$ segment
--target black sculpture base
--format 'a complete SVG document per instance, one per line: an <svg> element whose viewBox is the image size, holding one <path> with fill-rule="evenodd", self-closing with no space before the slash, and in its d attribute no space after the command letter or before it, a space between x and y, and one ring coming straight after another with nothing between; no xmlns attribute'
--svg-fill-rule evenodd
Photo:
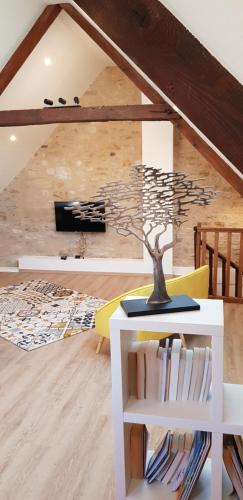
<svg viewBox="0 0 243 500"><path fill-rule="evenodd" d="M171 302L163 304L147 304L147 298L135 299L122 300L120 304L128 317L143 316L147 315L160 314L188 311L199 310L201 306L187 295L176 295L171 297Z"/></svg>

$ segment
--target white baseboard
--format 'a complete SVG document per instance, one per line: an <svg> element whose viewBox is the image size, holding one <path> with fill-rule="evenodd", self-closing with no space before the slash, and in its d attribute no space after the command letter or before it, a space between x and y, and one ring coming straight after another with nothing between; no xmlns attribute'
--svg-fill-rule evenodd
<svg viewBox="0 0 243 500"><path fill-rule="evenodd" d="M72 271L95 272L113 272L141 274L150 274L152 270L147 267L145 267L142 259L80 259L68 258L67 260L63 260L57 257L32 257L24 256L19 258L19 267L0 267L0 272L19 272L19 270L39 270L62 271ZM175 266L173 269L173 275L183 275L193 271L195 269L189 266L179 267Z"/></svg>
<svg viewBox="0 0 243 500"><path fill-rule="evenodd" d="M59 257L39 256L24 256L19 258L19 270L32 270L55 271L66 271L106 273L151 274L152 266L148 265L151 263L145 263L143 259L116 259L96 258L76 259L69 256L65 261Z"/></svg>
<svg viewBox="0 0 243 500"><path fill-rule="evenodd" d="M19 272L19 268L17 267L0 267L0 273L3 272L5 273L12 272L18 273Z"/></svg>
<svg viewBox="0 0 243 500"><path fill-rule="evenodd" d="M55 271L94 272L130 274L152 274L152 260L146 261L142 259L117 259L95 258L76 259L72 257L68 257L65 261L59 257L41 256L23 256L19 258L19 270L32 270ZM176 275L185 274L192 271L193 267L175 267L172 272Z"/></svg>

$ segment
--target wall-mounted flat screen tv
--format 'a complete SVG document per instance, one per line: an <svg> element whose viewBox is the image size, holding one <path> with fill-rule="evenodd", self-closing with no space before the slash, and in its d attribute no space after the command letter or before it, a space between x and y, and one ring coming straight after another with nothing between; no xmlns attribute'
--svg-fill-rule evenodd
<svg viewBox="0 0 243 500"><path fill-rule="evenodd" d="M89 220L84 220L76 219L72 213L72 211L67 211L64 207L72 206L74 202L70 201L59 201L54 203L55 211L56 231L71 232L106 232L106 226L104 222L93 222ZM97 209L100 205L100 213L104 213L105 209L102 201L93 201L89 203L92 203Z"/></svg>

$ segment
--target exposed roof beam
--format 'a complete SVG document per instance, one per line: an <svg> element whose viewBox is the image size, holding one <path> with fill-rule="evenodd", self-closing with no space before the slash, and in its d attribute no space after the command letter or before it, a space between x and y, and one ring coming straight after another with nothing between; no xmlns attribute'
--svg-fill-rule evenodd
<svg viewBox="0 0 243 500"><path fill-rule="evenodd" d="M127 76L153 103L161 104L165 102L160 95L147 81L127 60L115 47L72 6L64 3L59 5L50 5L45 9L32 28L3 69L0 74L0 95L14 77L18 70L38 43L51 24L57 17L61 9L65 10L72 18L107 54ZM171 120L180 130L191 143L234 188L242 195L243 191L243 181L230 167L197 133L185 120L181 119L179 121L173 109L175 120Z"/></svg>
<svg viewBox="0 0 243 500"><path fill-rule="evenodd" d="M76 3L111 39L178 107L203 134L219 149L230 162L243 173L243 150L242 146L243 128L243 87L158 0L111 0L91 0L75 0Z"/></svg>
<svg viewBox="0 0 243 500"><path fill-rule="evenodd" d="M37 109L13 110L0 111L0 127L18 126L37 125L59 123L97 122L118 121L168 121L177 118L177 114L170 110L166 104L151 104L147 105L133 105L113 106L91 107L85 107L75 106Z"/></svg>
<svg viewBox="0 0 243 500"><path fill-rule="evenodd" d="M193 146L215 169L242 197L243 195L243 181L235 171L216 153L213 149L208 146L195 130L188 126L188 124L183 120L178 120L175 126L188 140Z"/></svg>
<svg viewBox="0 0 243 500"><path fill-rule="evenodd" d="M78 11L71 5L66 3L65 3L59 4L72 18L97 44L144 94L154 103L164 103L164 101L160 95L147 81L111 43ZM228 183L242 195L243 195L243 181L231 167L204 141L199 135L185 120L182 119L179 121L170 120L179 127L180 131L187 139L211 164L224 178Z"/></svg>
<svg viewBox="0 0 243 500"><path fill-rule="evenodd" d="M94 26L76 9L72 5L68 3L61 3L60 6L91 38L112 60L126 75L153 103L157 104L165 102L160 95L146 80L127 60Z"/></svg>
<svg viewBox="0 0 243 500"><path fill-rule="evenodd" d="M0 73L0 96L24 63L30 54L39 42L45 33L61 11L60 5L48 5L44 10L21 43L20 44Z"/></svg>

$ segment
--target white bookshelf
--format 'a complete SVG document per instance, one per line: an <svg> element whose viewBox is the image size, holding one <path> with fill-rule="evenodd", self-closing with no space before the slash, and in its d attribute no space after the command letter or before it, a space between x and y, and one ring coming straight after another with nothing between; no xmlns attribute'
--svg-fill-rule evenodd
<svg viewBox="0 0 243 500"><path fill-rule="evenodd" d="M120 306L116 310L110 320L111 345L112 387L113 422L114 431L116 500L155 500L159 499L164 500L176 499L176 494L171 492L160 483L148 485L145 480L135 480L130 478L129 449L129 440L131 424L136 423L172 428L183 428L187 430L197 430L208 431L212 433L211 458L207 460L197 485L193 491L192 498L199 500L219 500L232 498L230 484L224 471L222 455L223 451L223 434L243 434L243 385L223 384L223 345L224 327L223 302L218 300L196 299L200 306L200 310L178 313L128 318ZM128 354L136 340L136 331L149 331L179 333L210 336L212 351L212 390L210 400L204 403L189 401L170 401L164 402L145 400L137 400L128 396Z"/></svg>

